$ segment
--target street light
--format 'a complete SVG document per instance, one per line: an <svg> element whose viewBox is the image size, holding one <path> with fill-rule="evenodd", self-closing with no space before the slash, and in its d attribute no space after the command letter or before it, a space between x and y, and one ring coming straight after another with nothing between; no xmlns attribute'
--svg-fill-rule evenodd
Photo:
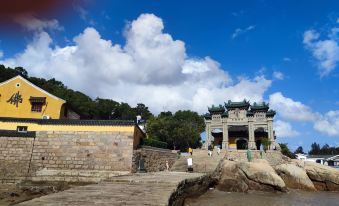
<svg viewBox="0 0 339 206"><path fill-rule="evenodd" d="M115 114L115 109L113 109L110 114L109 117L109 119L112 119L114 114Z"/></svg>
<svg viewBox="0 0 339 206"><path fill-rule="evenodd" d="M141 121L142 116L141 118L141 115L137 115L136 118L137 122L136 120L137 124Z"/></svg>

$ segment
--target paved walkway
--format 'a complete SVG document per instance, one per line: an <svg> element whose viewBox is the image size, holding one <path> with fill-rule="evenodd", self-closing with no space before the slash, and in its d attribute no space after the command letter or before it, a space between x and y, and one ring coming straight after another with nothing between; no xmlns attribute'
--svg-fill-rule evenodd
<svg viewBox="0 0 339 206"><path fill-rule="evenodd" d="M34 199L29 201L17 204L21 206L48 206L75 205L73 206L114 205L153 205L155 206L168 205L170 196L177 190L179 184L183 181L189 179L197 179L202 178L205 174L196 173L174 172L159 172L157 173L153 173L135 174L128 176L113 177L106 181L98 184L94 184L72 188L68 190Z"/></svg>

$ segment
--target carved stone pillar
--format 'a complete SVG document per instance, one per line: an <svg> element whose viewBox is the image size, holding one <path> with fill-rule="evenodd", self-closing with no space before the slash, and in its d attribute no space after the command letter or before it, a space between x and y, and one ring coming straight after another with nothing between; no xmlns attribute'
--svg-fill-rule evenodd
<svg viewBox="0 0 339 206"><path fill-rule="evenodd" d="M271 142L271 144L270 149L274 149L273 147L275 146L275 142L273 128L273 119L269 119L268 122L268 138Z"/></svg>
<svg viewBox="0 0 339 206"><path fill-rule="evenodd" d="M206 127L205 130L206 134L205 145L205 149L208 149L209 143L210 145L211 137L210 123L206 123Z"/></svg>
<svg viewBox="0 0 339 206"><path fill-rule="evenodd" d="M249 121L248 129L249 137L248 148L251 149L255 149L255 137L254 130L253 121Z"/></svg>
<svg viewBox="0 0 339 206"><path fill-rule="evenodd" d="M229 142L228 135L228 127L227 123L223 123L223 135L222 148L226 150L228 149Z"/></svg>

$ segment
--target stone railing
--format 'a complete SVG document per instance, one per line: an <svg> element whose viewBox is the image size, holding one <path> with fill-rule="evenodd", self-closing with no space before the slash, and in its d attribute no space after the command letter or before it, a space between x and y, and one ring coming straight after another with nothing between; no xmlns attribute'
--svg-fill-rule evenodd
<svg viewBox="0 0 339 206"><path fill-rule="evenodd" d="M273 166L281 164L287 162L285 161L289 159L286 156L282 155L280 151L272 150L267 150L266 152L258 150L250 150L252 154L252 159L265 159ZM228 150L226 153L226 159L228 159L238 161L247 161L247 150Z"/></svg>

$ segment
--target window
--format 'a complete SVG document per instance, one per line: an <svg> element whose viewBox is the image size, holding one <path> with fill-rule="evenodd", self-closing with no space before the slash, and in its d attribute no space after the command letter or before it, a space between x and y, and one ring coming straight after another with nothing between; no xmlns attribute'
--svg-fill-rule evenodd
<svg viewBox="0 0 339 206"><path fill-rule="evenodd" d="M41 112L42 111L43 103L39 102L31 102L32 108L31 106L31 111L34 112Z"/></svg>
<svg viewBox="0 0 339 206"><path fill-rule="evenodd" d="M32 105L31 110L33 112L41 112L42 110L43 105L46 103L46 97L35 97L31 96L29 100L31 103L31 107Z"/></svg>
<svg viewBox="0 0 339 206"><path fill-rule="evenodd" d="M27 128L29 127L25 126L17 126L17 132L23 133L27 133Z"/></svg>

